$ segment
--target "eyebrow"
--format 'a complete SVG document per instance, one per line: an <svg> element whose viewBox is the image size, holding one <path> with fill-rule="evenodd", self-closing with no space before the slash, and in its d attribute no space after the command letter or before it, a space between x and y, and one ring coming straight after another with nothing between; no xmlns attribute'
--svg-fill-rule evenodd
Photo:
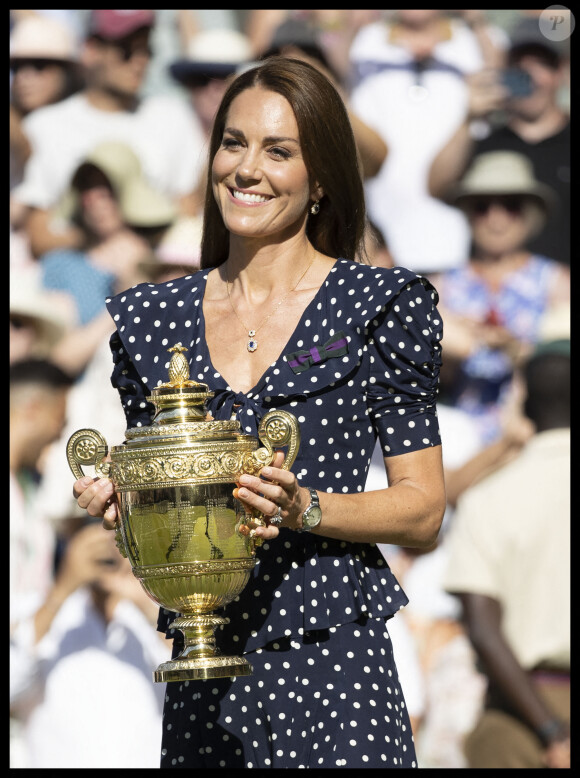
<svg viewBox="0 0 580 778"><path fill-rule="evenodd" d="M299 145L298 139L292 137L286 136L267 136L262 140L266 144L285 142L291 142L295 143ZM237 137L245 137L243 132L234 128L228 127L224 127L224 134L227 133Z"/></svg>

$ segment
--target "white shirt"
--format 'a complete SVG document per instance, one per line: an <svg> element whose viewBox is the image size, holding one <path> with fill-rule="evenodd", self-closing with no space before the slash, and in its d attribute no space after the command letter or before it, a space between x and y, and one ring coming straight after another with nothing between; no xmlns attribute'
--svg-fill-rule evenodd
<svg viewBox="0 0 580 778"><path fill-rule="evenodd" d="M571 559L570 516L571 512L570 429L555 429L537 433L524 447L518 457L474 485L460 497L448 537L448 561L441 583L448 591L478 594L499 600L502 610L502 632L522 667L529 670L542 662L559 667L568 667L570 662L570 607Z"/></svg>
<svg viewBox="0 0 580 778"><path fill-rule="evenodd" d="M42 509L42 503L37 499L38 491L36 485L31 486L29 493L25 493L15 474L10 471L10 510L9 517L10 535L9 539L10 599L10 622L14 624L34 613L44 599L52 582L55 544L55 533L51 523Z"/></svg>
<svg viewBox="0 0 580 778"><path fill-rule="evenodd" d="M122 600L115 609L113 620L107 625L94 608L89 591L82 588L69 597L56 616L49 631L37 645L35 651L30 649L31 630L23 629L16 639L20 639L20 652L29 658L29 677L34 678L33 689L22 699L24 751L30 768L159 768L162 730L162 710L165 685L153 682L153 672L160 663L170 658L170 640L165 647L155 629L132 602Z"/></svg>
<svg viewBox="0 0 580 778"><path fill-rule="evenodd" d="M24 128L33 150L25 170L23 182L11 193L17 201L33 207L47 209L55 205L68 187L75 170L91 150L101 142L112 140L127 143L140 158L145 174L152 185L171 198L189 193L195 188L204 163L205 139L201 126L185 101L173 96L153 96L142 99L136 111L106 112L93 107L81 92L58 103L34 111L24 121Z"/></svg>
<svg viewBox="0 0 580 778"><path fill-rule="evenodd" d="M452 38L436 45L433 52L434 66L426 69L419 80L412 64L413 60L406 49L389 41L389 24L378 22L363 26L354 38L349 57L354 67L364 67L369 74L351 91L351 105L357 115L382 135L390 150L378 175L365 182L369 215L381 229L396 263L418 272L430 272L458 267L465 263L469 249L469 228L463 213L428 195L428 174L435 156L452 136L464 118L467 106L467 89L463 75L479 71L484 65L477 40L469 29L455 22L451 22Z"/></svg>

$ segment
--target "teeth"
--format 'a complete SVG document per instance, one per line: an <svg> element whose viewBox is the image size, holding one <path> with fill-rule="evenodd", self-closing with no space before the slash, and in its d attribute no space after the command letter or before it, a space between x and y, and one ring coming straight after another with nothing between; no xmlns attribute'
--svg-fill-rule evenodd
<svg viewBox="0 0 580 778"><path fill-rule="evenodd" d="M252 203L266 202L270 198L256 194L247 193L243 193L237 190L232 190L232 193L235 198L245 202Z"/></svg>

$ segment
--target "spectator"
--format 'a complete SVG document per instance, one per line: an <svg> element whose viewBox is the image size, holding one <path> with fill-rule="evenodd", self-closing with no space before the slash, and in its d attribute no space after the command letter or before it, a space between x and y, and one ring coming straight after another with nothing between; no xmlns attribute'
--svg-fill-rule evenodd
<svg viewBox="0 0 580 778"><path fill-rule="evenodd" d="M9 420L10 424L10 577L11 621L30 613L47 591L52 580L53 566L54 534L51 527L44 519L41 505L36 504L35 499L42 474L42 457L47 446L59 437L65 422L66 396L72 384L72 378L55 365L43 359L28 359L12 363L9 376L10 396Z"/></svg>
<svg viewBox="0 0 580 778"><path fill-rule="evenodd" d="M11 680L11 707L21 716L26 768L153 768L157 766L160 746L163 690L152 682L152 673L159 663L170 658L169 644L154 631L158 608L146 594L132 574L129 562L120 555L112 536L92 522L74 532L68 542L51 588L33 617L19 627L15 636L20 668L26 670L26 677ZM106 744L95 734L102 721L114 719L119 735Z"/></svg>
<svg viewBox="0 0 580 778"><path fill-rule="evenodd" d="M317 28L305 21L290 18L275 29L269 45L261 55L261 59L275 55L279 55L301 59L316 67L329 78L341 95L349 113L349 117L356 141L363 177L371 177L377 174L383 164L388 152L387 146L380 134L362 120L349 104L349 100L346 88L340 76L331 64L323 48Z"/></svg>
<svg viewBox="0 0 580 778"><path fill-rule="evenodd" d="M174 80L182 86L187 94L192 113L192 121L198 125L198 131L204 140L204 144L208 143L215 114L227 87L230 78L239 67L252 59L253 53L249 40L244 34L236 30L225 28L215 28L199 31L188 40L186 51L186 55L170 64L169 70ZM204 204L206 172L205 168L201 171L196 187L184 208L192 217L200 216Z"/></svg>
<svg viewBox="0 0 580 778"><path fill-rule="evenodd" d="M466 742L465 751L469 768L570 768L569 718L570 714L570 428L571 382L569 341L561 340L540 344L522 369L526 388L524 410L535 426L535 433L518 457L465 492L460 499L449 536L450 554L444 580L445 588L459 598L468 633L489 683L485 709Z"/></svg>
<svg viewBox="0 0 580 778"><path fill-rule="evenodd" d="M244 28L251 41L257 56L261 58L270 45L277 28L287 22L295 21L307 25L315 32L331 70L348 91L350 84L350 64L348 53L353 37L361 26L381 18L382 10L350 9L309 9L303 10L265 9L254 9L247 12Z"/></svg>
<svg viewBox="0 0 580 778"><path fill-rule="evenodd" d="M530 351L537 339L542 318L553 309L570 301L570 271L555 260L533 253L527 248L530 238L541 230L554 201L553 192L534 178L529 160L516 152L490 152L478 156L461 181L449 194L449 201L465 212L471 228L472 251L466 266L431 276L440 294L440 307L445 325L445 345L446 361L442 375L442 390L449 403L466 411L479 425L482 445L493 442L499 434L501 410L509 389L514 367Z"/></svg>
<svg viewBox="0 0 580 778"><path fill-rule="evenodd" d="M55 365L43 359L25 359L11 364L9 376L9 446L10 484L9 501L10 641L10 690L20 688L27 676L27 667L15 642L15 634L20 624L29 619L42 602L52 584L54 568L56 540L54 529L44 510L44 503L38 498L39 484L43 477L43 458L47 446L58 438L65 423L66 397L73 379ZM11 766L22 766L22 743L19 718L11 707L10 723Z"/></svg>
<svg viewBox="0 0 580 778"><path fill-rule="evenodd" d="M125 289L146 278L140 274L139 264L150 255L176 216L176 209L171 200L152 187L144 178L139 160L130 147L124 143L109 141L97 145L83 160L74 172L70 186L58 206L59 217L67 223L73 223L83 238L77 249L67 248L51 250L39 258L41 281L45 288L69 294L74 302L79 327L67 333L53 353L53 357L62 365L79 373L84 368L101 339L110 334L109 318L105 310L105 298L111 294Z"/></svg>
<svg viewBox="0 0 580 778"><path fill-rule="evenodd" d="M145 175L151 184L179 205L181 197L189 194L197 182L203 141L183 102L174 96L159 95L141 99L139 95L150 59L149 39L156 18L153 11L137 10L125 11L95 10L90 13L89 28L82 47L81 60L86 70L86 87L79 93L57 104L37 111L23 122L34 151L27 164L23 183L13 191L14 198L27 207L26 227L33 255L37 257L56 247L78 247L83 235L76 230L57 231L50 218L50 210L64 193L77 166L99 142L118 141L128 144L140 159Z"/></svg>
<svg viewBox="0 0 580 778"><path fill-rule="evenodd" d="M530 249L536 253L547 255L566 265L570 265L570 149L571 141L569 116L559 97L568 75L568 57L565 45L551 40L540 32L537 18L525 18L515 26L507 59L508 65L520 77L512 89L524 88L524 93L510 91L502 82L502 75L498 69L484 69L470 78L468 106L461 123L433 160L429 174L429 191L433 196L444 198L449 187L460 179L472 160L479 154L500 150L516 151L530 159L536 178L553 189L559 199L559 206L552 211L543 230L530 244ZM528 74L530 83L521 82Z"/></svg>
<svg viewBox="0 0 580 778"><path fill-rule="evenodd" d="M23 118L41 107L55 103L78 91L82 84L80 71L78 67L78 47L72 31L63 23L45 16L28 16L15 23L10 38L11 100L10 111L11 188L21 181L24 167L31 153L30 144L22 126Z"/></svg>
<svg viewBox="0 0 580 778"><path fill-rule="evenodd" d="M11 75L10 112L10 267L33 265L34 261L29 248L25 225L27 209L12 196L12 192L22 181L26 165L32 153L30 140L24 128L24 119L42 107L57 103L80 89L82 82L78 61L78 48L76 39L69 26L62 22L30 11L31 15L19 17L15 20L10 39L10 67Z"/></svg>
<svg viewBox="0 0 580 778"><path fill-rule="evenodd" d="M380 134L389 150L386 160L376 175L365 186L370 217L382 230L397 264L425 274L464 265L469 243L469 232L463 213L428 195L427 178L432 160L461 122L467 97L466 75L481 70L489 54L480 45L483 34L498 56L504 41L498 30L487 25L484 16L475 26L478 30L477 35L463 19L450 17L448 12L437 10L398 10L391 19L364 25L355 36L350 52L354 83L350 95L352 109L364 122Z"/></svg>
<svg viewBox="0 0 580 778"><path fill-rule="evenodd" d="M9 358L11 363L30 358L48 358L52 351L76 321L75 312L72 305L66 306L70 301L58 294L50 292L42 288L36 272L32 269L13 268L10 273L10 327Z"/></svg>

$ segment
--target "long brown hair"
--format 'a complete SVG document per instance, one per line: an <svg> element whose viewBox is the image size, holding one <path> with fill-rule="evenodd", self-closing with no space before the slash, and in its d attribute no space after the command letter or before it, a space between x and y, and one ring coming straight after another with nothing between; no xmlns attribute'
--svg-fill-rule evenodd
<svg viewBox="0 0 580 778"><path fill-rule="evenodd" d="M366 216L364 190L355 141L347 111L336 89L322 73L302 60L275 56L266 59L263 63L240 74L228 87L216 114L210 140L208 173L205 199L203 232L201 246L201 268L215 267L226 261L229 250L229 233L224 224L212 190L212 162L221 144L229 108L234 99L245 90L258 86L281 95L290 103L297 121L303 157L312 182L317 182L324 191L318 215L309 215L306 234L316 250L330 256L358 260L366 257L364 249L364 235Z"/></svg>

